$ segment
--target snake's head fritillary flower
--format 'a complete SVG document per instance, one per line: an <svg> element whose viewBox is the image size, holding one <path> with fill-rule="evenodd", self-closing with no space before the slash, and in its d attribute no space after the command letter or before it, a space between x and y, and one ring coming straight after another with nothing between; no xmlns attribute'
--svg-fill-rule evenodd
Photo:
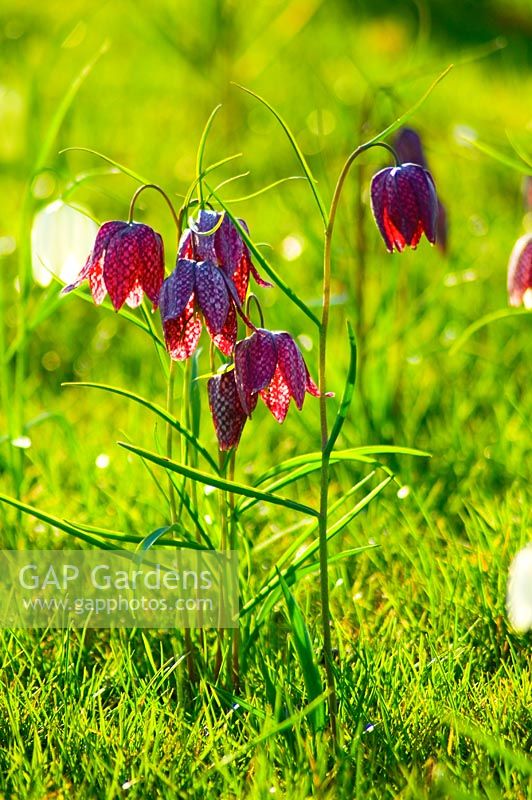
<svg viewBox="0 0 532 800"><path fill-rule="evenodd" d="M516 554L510 566L507 590L506 606L510 622L515 630L523 633L532 628L532 542L531 542Z"/></svg>
<svg viewBox="0 0 532 800"><path fill-rule="evenodd" d="M233 353L237 337L237 312L245 319L242 308L247 292L250 273L260 285L269 286L260 276L252 263L249 250L236 227L226 215L212 210L202 210L183 233L179 244L177 265L173 274L164 282L160 297L161 313L167 348L172 358L182 360L188 358L197 347L202 327L198 312L202 313L208 331L214 344L227 356ZM247 232L247 225L240 219L239 223Z"/></svg>
<svg viewBox="0 0 532 800"><path fill-rule="evenodd" d="M428 171L428 163L425 154L421 138L417 132L413 128L405 127L399 130L394 139L394 148L401 162L407 162L419 165ZM445 207L438 197L437 202L436 239L436 244L443 253L447 252L448 235L447 212Z"/></svg>
<svg viewBox="0 0 532 800"><path fill-rule="evenodd" d="M156 308L158 303L159 295L164 276L164 250L161 236L150 227L141 223L118 221L112 221L103 224L98 232L94 246L84 267L74 282L63 289L63 293L67 293L78 287L84 280L88 280L93 298L96 304L101 304L108 293L114 308L118 311L125 303L133 308L141 304L144 292Z"/></svg>
<svg viewBox="0 0 532 800"><path fill-rule="evenodd" d="M400 252L407 246L416 247L423 233L433 245L435 241L438 203L434 183L430 173L421 166L413 163L406 163L399 166L386 168L378 172L373 178L371 184L371 206L377 224L389 252L395 248Z"/></svg>
<svg viewBox="0 0 532 800"><path fill-rule="evenodd" d="M240 304L235 288L222 270L210 261L197 261L187 258L178 258L175 270L163 283L159 297L161 315L167 349L174 360L185 360L195 351L201 334L202 324L199 314L203 316L210 335L217 346L227 355L232 352L237 333L235 303ZM230 335L226 335L229 327L231 328Z"/></svg>
<svg viewBox="0 0 532 800"><path fill-rule="evenodd" d="M258 284L270 288L271 284L263 280L252 262L250 252L239 231L228 216L222 213L211 210L201 210L195 219L191 220L190 228L186 229L181 239L179 251L179 256L199 260L207 260L219 266L233 283L236 289L241 303L245 300L249 283L250 273ZM239 218L238 223L249 234L249 229L244 221Z"/></svg>
<svg viewBox="0 0 532 800"><path fill-rule="evenodd" d="M208 391L209 403L220 451L225 451L237 447L247 418L241 404L235 381L235 372L233 370L210 378L208 382Z"/></svg>
<svg viewBox="0 0 532 800"><path fill-rule="evenodd" d="M519 238L515 244L511 254L508 266L508 289L510 305L515 306L523 305L527 308L532 308L532 232Z"/></svg>
<svg viewBox="0 0 532 800"><path fill-rule="evenodd" d="M295 401L297 408L301 411L306 392L319 397L319 390L310 375L298 346L292 337L286 332L273 332L263 329L258 329L247 338L237 343L235 350L235 374L236 384L242 408L246 414L251 415L258 393L277 421L282 423L286 417L291 398Z"/></svg>

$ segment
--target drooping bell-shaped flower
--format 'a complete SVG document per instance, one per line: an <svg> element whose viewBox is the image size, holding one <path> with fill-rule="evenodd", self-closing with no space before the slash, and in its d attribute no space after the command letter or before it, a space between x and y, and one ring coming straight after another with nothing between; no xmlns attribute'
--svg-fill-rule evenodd
<svg viewBox="0 0 532 800"><path fill-rule="evenodd" d="M179 251L180 257L192 258L199 261L207 260L221 267L225 274L234 284L241 302L245 300L251 274L259 285L267 287L272 285L263 280L252 262L250 252L240 233L229 217L222 212L204 209L199 212L196 218L190 221L190 227L184 231L180 244ZM249 234L248 228L244 220L239 219L238 223Z"/></svg>
<svg viewBox="0 0 532 800"><path fill-rule="evenodd" d="M269 286L260 276L252 263L249 251L238 230L226 215L212 210L201 210L182 235L178 249L178 257L176 269L163 285L160 298L161 314L167 348L172 358L182 360L188 358L197 347L202 327L199 311L203 316L208 332L214 344L227 356L233 353L237 337L237 313L244 317L242 308L247 292L250 273L260 285ZM245 223L240 219L239 224L247 230Z"/></svg>
<svg viewBox="0 0 532 800"><path fill-rule="evenodd" d="M208 390L209 404L218 441L219 449L223 451L230 450L238 445L247 418L247 414L243 411L235 381L235 371L231 371L211 377L208 382Z"/></svg>
<svg viewBox="0 0 532 800"><path fill-rule="evenodd" d="M251 415L258 393L277 421L282 423L287 414L291 398L295 401L297 408L301 410L306 392L319 397L319 390L310 375L298 346L292 337L287 332L273 332L263 329L258 329L247 338L237 343L235 350L235 380L242 408L246 414Z"/></svg>
<svg viewBox="0 0 532 800"><path fill-rule="evenodd" d="M393 145L399 159L403 163L407 162L417 164L427 170L429 169L421 138L415 129L408 127L402 127L396 134ZM437 202L438 208L436 226L436 244L443 253L447 253L448 233L447 212L438 195Z"/></svg>
<svg viewBox="0 0 532 800"><path fill-rule="evenodd" d="M430 173L418 164L406 163L399 166L386 168L378 172L371 181L371 204L374 217L389 252L395 248L400 252L407 246L416 247L423 233L433 245L435 241L438 203L434 183Z"/></svg>
<svg viewBox="0 0 532 800"><path fill-rule="evenodd" d="M517 240L511 254L508 266L508 278L507 282L510 306L518 306L523 305L527 308L532 308L532 233L528 233Z"/></svg>
<svg viewBox="0 0 532 800"><path fill-rule="evenodd" d="M84 267L74 282L63 289L63 293L67 293L78 287L84 280L88 280L92 295L96 304L101 304L108 293L114 308L118 311L124 303L134 308L141 304L144 292L156 308L164 275L164 250L161 236L146 224L120 221L112 221L103 224L98 232L93 249Z"/></svg>
<svg viewBox="0 0 532 800"><path fill-rule="evenodd" d="M236 340L236 321L235 304L241 304L231 281L219 267L210 261L197 261L187 258L178 258L175 270L163 283L160 294L160 310L167 348L173 360L183 360L189 357L197 347L202 328L200 313L215 344L228 356L232 351L234 344L224 333L228 328L228 319Z"/></svg>

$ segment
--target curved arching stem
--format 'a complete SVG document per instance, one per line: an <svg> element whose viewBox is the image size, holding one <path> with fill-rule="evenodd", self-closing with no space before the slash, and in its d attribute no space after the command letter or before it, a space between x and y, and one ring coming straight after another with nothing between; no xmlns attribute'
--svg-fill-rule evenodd
<svg viewBox="0 0 532 800"><path fill-rule="evenodd" d="M264 317L261 305L257 297L254 293L250 293L247 299L245 311L247 317L250 318L251 316L250 311L251 301L254 304L259 316L260 327L264 329Z"/></svg>
<svg viewBox="0 0 532 800"><path fill-rule="evenodd" d="M144 184L138 188L133 195L130 203L128 217L128 223L132 223L135 205L139 197L145 190L150 189L158 191L165 200L171 212L177 231L177 236L178 242L181 235L182 221L180 216L176 211L171 200L166 192L159 186L155 184Z"/></svg>
<svg viewBox="0 0 532 800"><path fill-rule="evenodd" d="M330 723L334 741L336 741L337 725L337 701L334 674L330 624L331 620L329 604L328 559L327 528L328 524L328 498L330 453L328 447L328 434L326 384L326 360L327 340L330 306L331 276L331 247L335 221L343 186L353 163L361 154L372 147L382 147L394 155L397 167L400 163L394 148L383 142L370 142L360 146L349 155L339 176L331 203L325 230L323 273L323 299L319 343L319 360L320 420L322 449L320 495L319 538L321 607L324 649L324 657L329 695L329 703Z"/></svg>

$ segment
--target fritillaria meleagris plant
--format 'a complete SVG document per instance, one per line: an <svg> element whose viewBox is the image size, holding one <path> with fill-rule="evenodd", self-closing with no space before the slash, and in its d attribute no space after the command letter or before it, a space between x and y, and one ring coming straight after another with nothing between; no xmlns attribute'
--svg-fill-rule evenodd
<svg viewBox="0 0 532 800"><path fill-rule="evenodd" d="M328 571L329 463L347 411L354 384L356 352L351 335L351 364L343 398L332 429L328 426L326 372L331 283L331 242L342 188L353 161L371 147L384 147L395 159L395 165L381 170L371 180L371 206L379 230L389 251L416 247L423 233L432 244L436 239L438 204L434 183L425 163L402 163L392 147L376 138L354 150L340 173L329 211L322 202L308 164L288 132L315 198L324 227L323 296L321 319L315 315L269 264L251 238L246 222L233 216L216 192L207 188L200 160L197 201L191 201L192 189L178 214L160 186L144 185L133 195L128 221L105 222L99 230L93 250L75 282L63 290L69 293L87 279L95 302L101 304L107 293L117 312L125 303L135 309L147 295L154 308L159 307L165 347L170 357L167 417L173 419L173 363L190 361L197 353L204 326L209 337L210 369L206 392L219 450L218 464L182 422L169 425L167 441L168 468L195 481L209 483L209 476L192 466L172 462L172 431L176 428L217 473L215 484L226 492L221 508L222 547L236 547L232 497L239 489L234 480L234 455L260 399L280 424L285 420L292 400L299 411L307 394L319 399L321 439L319 508L313 508L270 494L270 501L311 513L318 523L322 628L330 725L335 735L337 710L330 624ZM262 317L257 328L250 319L250 279L263 288L273 286L260 276L254 261L264 268L275 285L315 324L319 335L319 381L314 383L294 336L289 332L268 330ZM165 278L163 242L159 234L147 225L132 221L138 194L150 187L164 195L177 225L178 239L175 267ZM530 257L520 254L514 272L512 298L530 285ZM232 676L237 683L239 663L237 635L233 637ZM172 523L177 520L174 486L170 478L169 493ZM192 642L188 632L184 641L189 652L189 673L193 679ZM123 446L159 464L155 455L130 445ZM204 200L206 187L211 201L220 206L217 211ZM214 351L220 352L221 367L216 370ZM181 222L193 210L184 231ZM229 463L229 478L223 470Z"/></svg>

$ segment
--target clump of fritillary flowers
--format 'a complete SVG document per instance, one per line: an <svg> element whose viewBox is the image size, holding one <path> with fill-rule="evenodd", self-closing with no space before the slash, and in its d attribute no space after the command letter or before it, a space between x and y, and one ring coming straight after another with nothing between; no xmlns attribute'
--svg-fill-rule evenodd
<svg viewBox="0 0 532 800"><path fill-rule="evenodd" d="M62 291L67 294L87 279L95 303L100 304L108 293L115 310L119 310L125 303L136 308L142 301L144 293L159 308L167 351L174 361L183 361L191 357L197 349L204 326L213 345L226 357L230 358L222 374L213 375L208 382L208 399L219 447L223 451L237 447L246 421L252 416L259 395L279 423L285 421L291 397L300 411L306 392L319 397L318 387L311 377L300 350L292 336L286 332L271 332L254 326L244 311L252 277L258 286L271 287L261 276L253 263L249 249L234 222L223 212L201 209L180 236L175 269L164 279L164 250L161 236L146 225L133 222L113 221L104 223L99 230L94 247L76 281ZM250 334L238 341L239 318ZM248 228L244 220L238 220L238 225L248 233Z"/></svg>
<svg viewBox="0 0 532 800"><path fill-rule="evenodd" d="M301 412L307 394L319 399L321 446L320 509L298 506L316 516L318 523L321 614L331 729L336 732L336 700L328 584L328 512L329 460L347 413L356 375L356 346L350 333L350 356L352 364L334 426L328 429L326 378L327 335L331 297L331 239L344 180L356 158L371 147L383 147L394 156L397 165L380 170L371 180L371 205L375 221L389 251L415 248L423 235L433 244L438 240L438 218L442 210L418 140L407 136L403 157L387 144L372 140L353 151L343 166L327 213L305 160L300 158L318 204L324 228L321 321L269 266L251 239L246 222L205 202L200 155L198 162L198 200L192 200L189 192L178 215L165 191L153 184L142 185L132 197L128 221L105 222L98 232L93 250L75 282L63 290L68 293L87 279L94 301L100 305L108 294L115 310L141 305L145 294L159 312L166 349L173 364L193 358L203 337L211 358L206 393L220 453L218 476L229 470L229 480L212 478L212 485L234 494L234 454L247 424L261 401L279 424L285 422L291 403ZM259 273L252 259L256 258L281 291L315 323L319 331L319 385L313 380L295 337L287 331L271 330L265 322L260 304L250 289L251 282L266 290L272 287ZM179 233L174 269L166 275L162 237L150 227L133 221L135 199L147 188L157 189L166 199ZM232 501L221 501L221 547L236 546ZM178 427L187 441L194 441L195 431L187 429L189 411L191 419L192 369L185 370L186 392L184 396L185 427ZM192 466L172 461L169 469L199 482L211 484L211 478ZM172 460L172 411L173 383L171 367L168 371L167 458ZM169 501L172 523L178 520L174 485L169 471ZM238 685L238 664L238 637L233 640L232 667ZM250 318L252 296L259 314L258 325ZM183 231L182 222L194 205L196 210ZM210 455L201 445L200 452L217 468ZM216 370L216 350L222 363ZM254 496L249 486L241 494ZM208 196L219 202L214 189ZM196 672L188 664L191 681ZM407 154L408 145L418 151ZM282 498L269 495L279 504ZM220 455L229 450L229 459Z"/></svg>
<svg viewBox="0 0 532 800"><path fill-rule="evenodd" d="M261 311L261 325L257 328L248 317L247 308L251 278L260 287L272 287L258 272L245 239L250 236L248 226L243 219L234 220L228 213L201 206L179 238L174 270L165 278L164 249L161 236L147 225L131 221L135 198L146 186L137 191L132 201L129 221L105 222L99 230L94 247L76 281L62 290L69 293L87 279L95 303L100 304L108 294L116 311L126 304L133 308L139 306L145 294L160 313L165 345L172 361L187 361L197 350L204 327L209 337L211 350L216 347L226 360L218 374L213 369L207 385L209 405L220 451L237 448L246 422L252 415L260 398L280 424L285 421L291 401L301 410L307 393L320 398L320 391L310 374L294 337L286 331L271 331L264 327ZM399 149L413 160L401 163L396 153L396 166L382 169L371 180L371 204L375 220L389 251L415 248L423 233L432 244L436 241L438 216L442 209L416 133L407 130L398 140ZM239 340L239 326L246 329Z"/></svg>

